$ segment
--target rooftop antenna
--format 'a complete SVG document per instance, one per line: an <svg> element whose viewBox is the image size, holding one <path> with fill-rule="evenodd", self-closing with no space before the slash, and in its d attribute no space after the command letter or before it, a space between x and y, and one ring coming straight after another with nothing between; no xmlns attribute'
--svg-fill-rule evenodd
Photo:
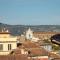
<svg viewBox="0 0 60 60"><path fill-rule="evenodd" d="M6 32L9 32L7 29Z"/></svg>
<svg viewBox="0 0 60 60"><path fill-rule="evenodd" d="M5 31L5 27L3 30Z"/></svg>
<svg viewBox="0 0 60 60"><path fill-rule="evenodd" d="M3 28L2 31L3 33L5 30L5 28Z"/></svg>
<svg viewBox="0 0 60 60"><path fill-rule="evenodd" d="M3 28L2 31L3 33Z"/></svg>

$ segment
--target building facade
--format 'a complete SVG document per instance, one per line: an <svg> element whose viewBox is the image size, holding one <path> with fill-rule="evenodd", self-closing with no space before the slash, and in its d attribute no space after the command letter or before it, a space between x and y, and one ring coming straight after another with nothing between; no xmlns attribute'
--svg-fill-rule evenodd
<svg viewBox="0 0 60 60"><path fill-rule="evenodd" d="M17 43L17 37L14 37L9 34L11 33L7 31L3 31L1 32L0 33L0 55L6 55L10 53L14 48L15 50L17 46L16 41Z"/></svg>
<svg viewBox="0 0 60 60"><path fill-rule="evenodd" d="M56 32L33 32L33 34L34 36L39 38L41 40L49 40L53 35L58 34L60 33Z"/></svg>
<svg viewBox="0 0 60 60"><path fill-rule="evenodd" d="M34 36L33 32L30 28L26 31L26 35L25 36L27 40L32 40L30 41L37 42L39 40L39 36L38 38Z"/></svg>
<svg viewBox="0 0 60 60"><path fill-rule="evenodd" d="M26 32L26 39L27 39L31 40L33 37L33 31L29 28Z"/></svg>

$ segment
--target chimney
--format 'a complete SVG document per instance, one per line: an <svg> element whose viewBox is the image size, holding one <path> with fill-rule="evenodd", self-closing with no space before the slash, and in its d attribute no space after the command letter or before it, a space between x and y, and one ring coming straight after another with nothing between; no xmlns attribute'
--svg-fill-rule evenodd
<svg viewBox="0 0 60 60"><path fill-rule="evenodd" d="M21 54L25 54L24 49L21 49Z"/></svg>

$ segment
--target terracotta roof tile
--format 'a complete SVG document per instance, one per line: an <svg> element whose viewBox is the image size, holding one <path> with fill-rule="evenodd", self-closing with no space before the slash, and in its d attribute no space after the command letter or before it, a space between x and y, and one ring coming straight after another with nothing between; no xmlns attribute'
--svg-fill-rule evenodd
<svg viewBox="0 0 60 60"><path fill-rule="evenodd" d="M6 55L4 56L3 54L1 57L0 55L0 60L31 60L33 59L28 59L28 56L26 55Z"/></svg>
<svg viewBox="0 0 60 60"><path fill-rule="evenodd" d="M36 56L48 56L48 53L45 49L41 48L31 48L33 49L29 49L31 55Z"/></svg>
<svg viewBox="0 0 60 60"><path fill-rule="evenodd" d="M41 47L37 44L32 42L27 42L23 43L23 46L26 48L37 48Z"/></svg>

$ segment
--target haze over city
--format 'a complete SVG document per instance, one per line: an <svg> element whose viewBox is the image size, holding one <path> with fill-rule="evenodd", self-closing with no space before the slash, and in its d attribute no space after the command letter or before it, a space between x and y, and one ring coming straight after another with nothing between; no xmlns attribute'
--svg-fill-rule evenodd
<svg viewBox="0 0 60 60"><path fill-rule="evenodd" d="M12 24L13 25L17 24L28 25L60 25L60 0L0 0L0 23Z"/></svg>

